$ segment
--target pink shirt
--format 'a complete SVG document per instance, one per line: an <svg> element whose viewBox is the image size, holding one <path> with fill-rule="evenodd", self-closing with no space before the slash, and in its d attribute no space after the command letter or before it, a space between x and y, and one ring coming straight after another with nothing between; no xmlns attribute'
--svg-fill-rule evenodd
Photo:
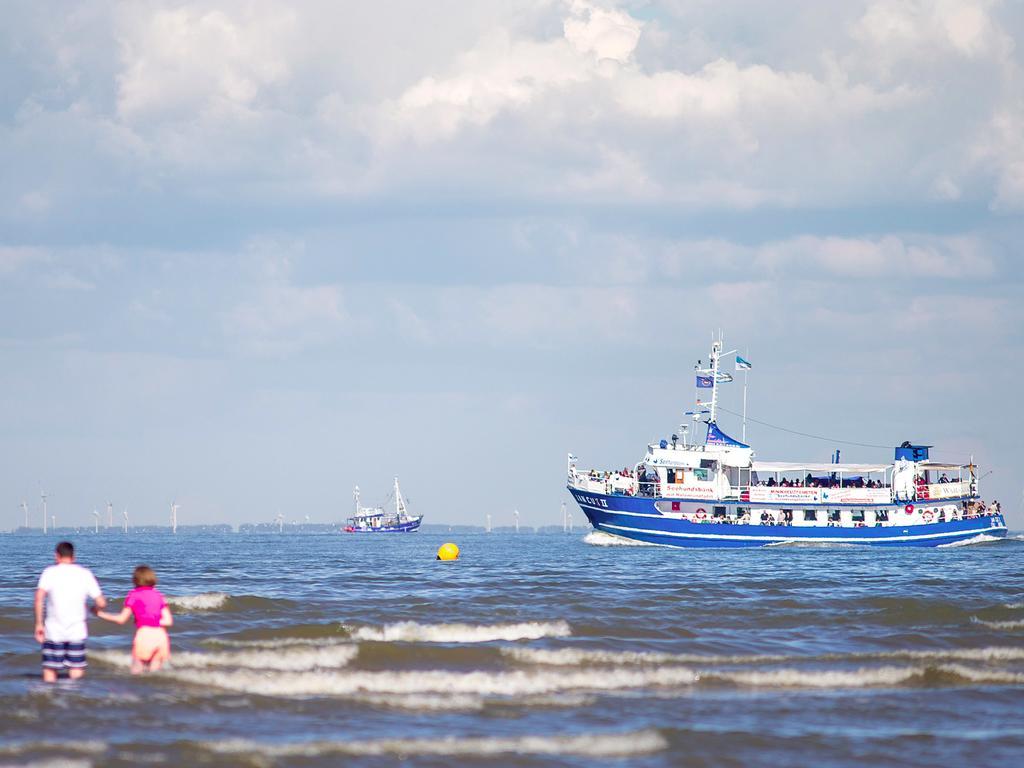
<svg viewBox="0 0 1024 768"><path fill-rule="evenodd" d="M124 606L132 610L135 621L137 627L159 627L162 609L167 605L163 595L156 589L150 586L136 587L126 596Z"/></svg>

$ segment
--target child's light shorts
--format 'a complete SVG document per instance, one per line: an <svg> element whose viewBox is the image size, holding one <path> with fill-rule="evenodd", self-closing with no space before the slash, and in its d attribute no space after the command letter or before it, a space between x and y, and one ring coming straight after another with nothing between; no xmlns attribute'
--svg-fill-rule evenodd
<svg viewBox="0 0 1024 768"><path fill-rule="evenodd" d="M133 658L144 663L149 664L156 661L165 662L170 658L170 645L169 636L165 628L144 626L138 628L134 638L132 652Z"/></svg>

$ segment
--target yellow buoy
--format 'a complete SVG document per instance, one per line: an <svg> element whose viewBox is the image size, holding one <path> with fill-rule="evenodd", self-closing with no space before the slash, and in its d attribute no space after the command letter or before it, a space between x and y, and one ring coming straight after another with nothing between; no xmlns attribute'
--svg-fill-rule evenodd
<svg viewBox="0 0 1024 768"><path fill-rule="evenodd" d="M436 560L449 561L457 560L459 556L459 549L457 545L451 542L443 544L438 550Z"/></svg>

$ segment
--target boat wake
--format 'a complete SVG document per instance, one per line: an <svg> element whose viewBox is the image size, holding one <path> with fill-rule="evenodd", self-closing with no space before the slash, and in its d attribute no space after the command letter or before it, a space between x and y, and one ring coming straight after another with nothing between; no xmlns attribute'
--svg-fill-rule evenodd
<svg viewBox="0 0 1024 768"><path fill-rule="evenodd" d="M1002 537L997 537L982 533L970 538L939 545L936 548L953 548L983 544L998 543L1002 543L1006 540Z"/></svg>
<svg viewBox="0 0 1024 768"><path fill-rule="evenodd" d="M592 531L583 537L583 542L595 546L627 546L656 547L661 545L621 537L602 531Z"/></svg>

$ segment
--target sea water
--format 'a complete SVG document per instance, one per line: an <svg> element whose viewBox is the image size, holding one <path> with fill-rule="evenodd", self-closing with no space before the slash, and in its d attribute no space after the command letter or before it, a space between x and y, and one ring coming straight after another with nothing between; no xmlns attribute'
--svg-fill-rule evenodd
<svg viewBox="0 0 1024 768"><path fill-rule="evenodd" d="M92 619L87 678L50 687L38 682L39 652L32 638L32 595L39 571L52 561L52 537L0 535L0 765L123 766L153 764L225 766L414 765L861 766L1024 765L1024 541L1017 539L935 550L814 547L687 551L647 546L620 546L607 535L576 533L570 535L139 535L81 533L75 540L81 562L93 569L116 608L130 586L131 569L142 561L154 567L175 614L172 664L159 674L135 678L127 672L131 630ZM449 538L460 545L458 562L435 562L436 548Z"/></svg>

